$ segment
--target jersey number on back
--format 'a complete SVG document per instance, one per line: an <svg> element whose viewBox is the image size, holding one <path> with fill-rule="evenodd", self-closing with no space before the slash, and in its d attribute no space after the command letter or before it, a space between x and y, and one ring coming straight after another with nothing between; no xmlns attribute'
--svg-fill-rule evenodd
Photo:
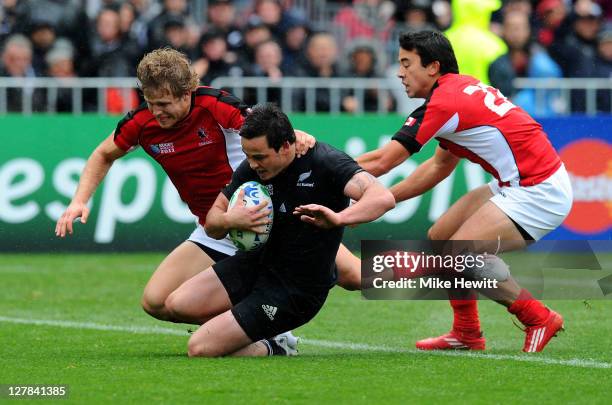
<svg viewBox="0 0 612 405"><path fill-rule="evenodd" d="M472 85L468 86L463 90L465 94L472 95L479 90L485 93L484 102L485 106L492 111L500 116L504 116L509 111L516 106L508 100L500 91L481 82L476 85Z"/></svg>

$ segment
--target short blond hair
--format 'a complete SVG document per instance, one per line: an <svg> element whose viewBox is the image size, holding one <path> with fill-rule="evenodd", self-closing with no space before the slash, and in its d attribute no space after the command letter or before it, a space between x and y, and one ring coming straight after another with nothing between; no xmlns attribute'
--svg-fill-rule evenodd
<svg viewBox="0 0 612 405"><path fill-rule="evenodd" d="M199 77L191 67L190 62L185 54L169 47L165 47L146 54L139 63L137 69L137 77L140 82L140 86L143 92L154 92L162 90L169 90L173 96L179 97L190 91L194 91L197 87L199 83Z"/></svg>

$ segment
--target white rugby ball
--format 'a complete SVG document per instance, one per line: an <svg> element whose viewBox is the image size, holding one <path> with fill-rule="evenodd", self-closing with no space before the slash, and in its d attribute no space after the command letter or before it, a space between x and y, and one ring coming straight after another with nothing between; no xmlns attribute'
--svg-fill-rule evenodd
<svg viewBox="0 0 612 405"><path fill-rule="evenodd" d="M232 208L237 202L240 191L244 189L244 195L243 202L247 207L260 205L259 204L264 201L268 202L266 207L270 212L268 215L270 222L266 227L265 233L257 233L250 231L231 229L229 232L229 237L237 248L244 251L252 251L262 246L267 240L272 227L273 215L273 203L267 188L255 181L249 181L241 185L233 194L229 202L229 208Z"/></svg>

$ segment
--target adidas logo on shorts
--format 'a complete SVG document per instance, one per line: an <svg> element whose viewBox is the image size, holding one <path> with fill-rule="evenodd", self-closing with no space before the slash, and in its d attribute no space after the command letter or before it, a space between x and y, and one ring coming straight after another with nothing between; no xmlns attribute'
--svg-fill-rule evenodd
<svg viewBox="0 0 612 405"><path fill-rule="evenodd" d="M277 307L276 307L269 305L262 305L262 308L265 313L270 319L270 320L274 320L274 315L275 315L277 311Z"/></svg>

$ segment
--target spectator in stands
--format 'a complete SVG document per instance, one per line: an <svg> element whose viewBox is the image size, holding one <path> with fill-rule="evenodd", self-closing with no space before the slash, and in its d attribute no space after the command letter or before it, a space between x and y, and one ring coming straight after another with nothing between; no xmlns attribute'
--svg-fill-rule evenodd
<svg viewBox="0 0 612 405"><path fill-rule="evenodd" d="M245 74L246 76L263 77L270 79L273 82L280 80L284 75L282 68L282 51L280 45L274 40L268 40L258 45L255 50L255 62ZM243 101L250 106L258 103L257 96L257 88L246 88L243 97ZM267 101L281 105L281 92L280 88L269 88L267 91Z"/></svg>
<svg viewBox="0 0 612 405"><path fill-rule="evenodd" d="M540 98L544 102L536 108L536 97L533 89L528 89L517 92L513 84L514 79L518 77L561 77L561 68L552 60L544 48L532 40L531 31L528 15L521 11L511 11L503 14L502 36L508 47L508 53L501 56L490 65L489 72L490 85L499 89L505 96L510 97L518 104L531 114L544 115L549 115L559 109L559 95L557 91L545 90Z"/></svg>
<svg viewBox="0 0 612 405"><path fill-rule="evenodd" d="M59 38L45 56L48 69L48 76L60 79L76 77L74 65L74 51L72 46L68 40ZM73 111L72 96L72 90L68 88L58 88L54 100L53 95L50 101L51 105L55 107L55 112L69 112Z"/></svg>
<svg viewBox="0 0 612 405"><path fill-rule="evenodd" d="M119 8L120 24L120 29L123 37L135 42L141 50L147 49L148 45L147 44L148 39L147 36L147 25L141 18L136 8L132 3L128 1L121 4Z"/></svg>
<svg viewBox="0 0 612 405"><path fill-rule="evenodd" d="M200 78L200 84L209 86L214 79L221 76L242 75L242 70L224 60L227 54L227 46L225 34L220 31L212 30L204 33L201 37L199 45L196 50L198 54L197 59L193 64L194 69Z"/></svg>
<svg viewBox="0 0 612 405"><path fill-rule="evenodd" d="M88 62L83 69L82 76L103 77L131 77L135 75L134 67L141 52L136 43L128 38L123 38L121 31L119 14L117 8L104 8L99 13L96 20L95 28L95 32L92 36L91 45L91 51L92 55Z"/></svg>
<svg viewBox="0 0 612 405"><path fill-rule="evenodd" d="M161 13L161 5L155 0L127 0L121 5L120 14L122 30L125 36L127 32L129 24L129 37L136 41L140 49L144 50L149 49L149 26L152 20ZM129 6L132 10L131 13L128 9ZM133 17L128 15L132 13ZM127 22L132 19L131 23Z"/></svg>
<svg viewBox="0 0 612 405"><path fill-rule="evenodd" d="M209 0L208 5L207 14L208 30L220 31L224 33L228 47L228 51L234 54L234 58L236 52L243 44L243 35L242 31L238 25L236 18L236 8L231 0Z"/></svg>
<svg viewBox="0 0 612 405"><path fill-rule="evenodd" d="M349 41L358 38L378 39L384 42L388 39L390 29L392 24L391 17L395 9L394 3L386 0L355 0L352 4L342 7L333 19L333 28L338 27L345 31L340 35L344 40Z"/></svg>
<svg viewBox="0 0 612 405"><path fill-rule="evenodd" d="M598 50L596 62L594 68L593 77L606 78L612 79L612 22L608 22L601 30L598 36ZM607 89L605 90L599 90L597 93L597 107L598 111L606 113L612 113L611 98L611 91Z"/></svg>
<svg viewBox="0 0 612 405"><path fill-rule="evenodd" d="M89 59L90 55L89 50L90 48L89 37L90 31L86 28L91 25L83 4L86 3L81 0L19 0L29 4L29 21L46 21L54 27L58 37L64 37L69 39L74 46L77 53L75 56L76 60L80 61Z"/></svg>
<svg viewBox="0 0 612 405"><path fill-rule="evenodd" d="M255 50L255 64L252 65L251 69L247 72L248 76L252 76L267 77L271 79L279 79L283 77L283 72L281 68L282 58L282 51L280 46L275 40L268 40L258 45Z"/></svg>
<svg viewBox="0 0 612 405"><path fill-rule="evenodd" d="M459 65L459 71L463 74L474 76L483 82L488 84L488 71L490 64L500 56L507 52L507 48L503 41L489 30L489 25L492 12L501 6L500 0L452 0L453 22L451 26L445 33L452 45Z"/></svg>
<svg viewBox="0 0 612 405"><path fill-rule="evenodd" d="M185 26L185 22L182 18L176 17L178 18L167 18L164 24L164 35L161 46L168 46L177 50L187 55L193 55L194 51L190 46L189 41L189 34Z"/></svg>
<svg viewBox="0 0 612 405"><path fill-rule="evenodd" d="M44 93L39 89L34 89L28 86L28 78L35 78L35 72L32 66L32 45L29 39L21 34L14 34L7 39L3 48L0 69L0 76L19 78L24 79L22 88L11 88L7 89L7 111L12 112L21 112L29 107L22 104L22 100L23 92L26 92L25 97L31 99L31 103L32 111L43 111L45 106Z"/></svg>
<svg viewBox="0 0 612 405"><path fill-rule="evenodd" d="M255 62L255 48L260 44L273 38L269 27L265 24L256 16L252 16L249 20L244 30L244 42L242 48L239 49L237 54L238 56L237 63L244 71L248 71L250 66Z"/></svg>
<svg viewBox="0 0 612 405"><path fill-rule="evenodd" d="M263 23L267 25L275 39L279 41L284 37L286 32L296 19L292 14L284 10L280 1L278 0L255 0L254 13Z"/></svg>
<svg viewBox="0 0 612 405"><path fill-rule="evenodd" d="M573 15L570 15L572 31L564 37L556 40L549 49L550 54L561 67L565 77L594 77L594 67L597 62L597 36L602 24L602 9L595 3L576 3L574 8ZM570 95L572 112L586 112L586 91L575 88Z"/></svg>
<svg viewBox="0 0 612 405"><path fill-rule="evenodd" d="M306 58L304 63L296 68L295 75L305 77L326 78L339 77L339 71L337 63L338 59L338 46L333 35L326 32L320 32L311 36L308 42L305 54ZM315 111L330 111L331 104L331 97L329 89L318 88L315 92ZM303 91L294 92L296 98L294 101L295 109L303 111L308 108L307 100Z"/></svg>
<svg viewBox="0 0 612 405"><path fill-rule="evenodd" d="M384 63L381 59L383 53L377 54L377 44L375 41L363 40L357 40L348 46L348 51L344 60L348 61L349 65L343 73L345 77L364 78L373 78L381 76L379 62ZM348 112L365 111L378 111L378 98L384 96L376 88L365 89L362 102L352 89L347 91L343 94L342 105L343 110ZM390 100L383 100L383 109L388 110L391 105Z"/></svg>
<svg viewBox="0 0 612 405"><path fill-rule="evenodd" d="M434 0L432 4L432 11L434 15L434 22L438 29L443 30L447 30L450 26L452 22L452 14L450 2L447 0Z"/></svg>
<svg viewBox="0 0 612 405"><path fill-rule="evenodd" d="M579 7L577 3L573 13L570 17L572 29L565 37L557 38L551 46L549 50L552 56L561 67L565 77L584 77L585 73L589 72L590 67L594 62L596 54L597 40L597 34L601 26L602 10L596 3L590 3L587 8Z"/></svg>
<svg viewBox="0 0 612 405"><path fill-rule="evenodd" d="M33 48L32 65L35 71L36 76L45 76L48 68L45 57L47 53L51 48L56 39L55 29L48 21L37 21L31 23L29 31L30 40L31 40Z"/></svg>
<svg viewBox="0 0 612 405"><path fill-rule="evenodd" d="M554 41L563 23L567 16L567 10L565 2L562 0L543 0L536 6L536 14L540 27L537 34L537 39L539 43L548 48Z"/></svg>
<svg viewBox="0 0 612 405"><path fill-rule="evenodd" d="M397 5L394 18L397 23L396 28L402 31L411 31L430 30L435 29L435 23L431 0L396 0ZM395 42L392 46L396 46Z"/></svg>
<svg viewBox="0 0 612 405"><path fill-rule="evenodd" d="M581 77L596 78L603 78L612 79L612 23L608 23L602 27L598 34L596 44L596 54L591 65L584 64L582 70L580 71ZM609 89L601 89L596 91L595 106L596 112L603 113L611 113L611 95ZM587 111L587 93L583 90L573 90L571 95L572 107L572 111L581 112Z"/></svg>
<svg viewBox="0 0 612 405"><path fill-rule="evenodd" d="M163 45L164 37L164 28L167 21L171 19L183 19L188 31L193 32L197 31L195 23L189 14L187 0L163 0L163 8L160 14L151 20L148 27L148 41L149 49L156 49ZM193 42L195 44L197 41L197 37Z"/></svg>
<svg viewBox="0 0 612 405"><path fill-rule="evenodd" d="M294 71L294 67L304 62L305 45L310 34L310 29L306 21L296 19L288 28L286 31L282 43L282 70L290 74Z"/></svg>
<svg viewBox="0 0 612 405"><path fill-rule="evenodd" d="M28 24L29 10L29 4L23 1L13 0L0 0L0 46L7 37L13 34L25 32Z"/></svg>

